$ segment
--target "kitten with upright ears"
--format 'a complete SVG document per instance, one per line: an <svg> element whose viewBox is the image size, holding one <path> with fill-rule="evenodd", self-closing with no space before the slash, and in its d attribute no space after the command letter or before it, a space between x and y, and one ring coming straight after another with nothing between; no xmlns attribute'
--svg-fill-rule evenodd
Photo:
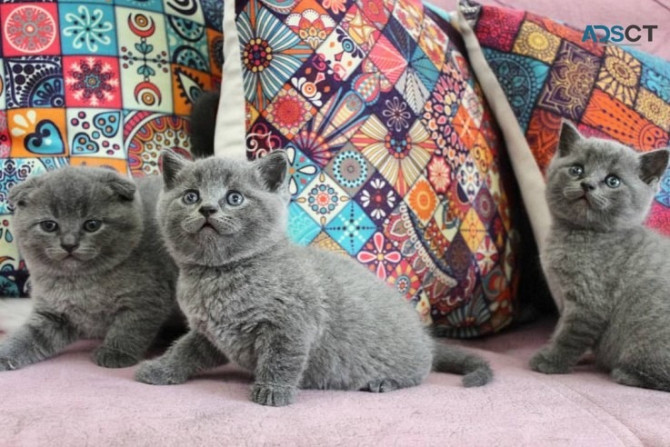
<svg viewBox="0 0 670 447"><path fill-rule="evenodd" d="M349 258L338 254L292 244L286 234L289 195L287 185L288 160L281 150L254 162L214 158L189 163L168 150L163 156L164 189L158 207L159 223L169 250L179 266L178 301L189 321L191 331L171 347L163 357L141 363L136 372L137 380L151 384L175 384L184 382L197 372L233 360L242 367L255 373L251 399L258 404L278 406L291 404L298 388L387 391L420 384L432 369L464 374L464 386L480 386L490 381L492 374L485 360L433 340L422 326L418 316L409 303L387 284Z"/></svg>
<svg viewBox="0 0 670 447"><path fill-rule="evenodd" d="M546 195L553 220L552 227L541 259L553 292L560 294L564 302L564 309L549 345L531 358L530 365L534 370L549 374L568 373L589 348L594 351L598 365L610 372L613 379L621 384L670 391L670 257L670 240L644 227L644 221L667 165L669 152L664 149L640 154L618 143L594 138L584 138L569 122L563 122L558 150L548 169Z"/></svg>
<svg viewBox="0 0 670 447"><path fill-rule="evenodd" d="M100 366L114 368L133 365L141 359L162 326L178 311L175 296L177 269L160 240L155 220L155 207L162 184L161 177L139 179L135 182L106 169L77 167L66 167L28 180L11 188L9 198L16 208L12 226L31 276L31 296L34 303L33 311L27 322L0 344L0 371L16 369L51 357L79 338L103 338L102 345L95 350L92 358Z"/></svg>

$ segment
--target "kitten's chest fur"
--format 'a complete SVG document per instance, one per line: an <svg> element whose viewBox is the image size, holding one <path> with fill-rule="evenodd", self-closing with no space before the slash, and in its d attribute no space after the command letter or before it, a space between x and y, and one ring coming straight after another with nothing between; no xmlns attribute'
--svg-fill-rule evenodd
<svg viewBox="0 0 670 447"><path fill-rule="evenodd" d="M44 297L50 311L66 315L68 319L77 329L83 338L103 338L119 307L123 304L119 294L123 294L122 286L115 290L102 286L99 281L87 278L42 278L35 287L35 296Z"/></svg>
<svg viewBox="0 0 670 447"><path fill-rule="evenodd" d="M636 344L651 340L670 340L670 300L666 299L670 287L670 263L667 258L669 246L666 240L641 227L630 231L612 232L564 231L552 229L542 259L552 291L559 290L567 306L577 306L576 311L587 319L604 319L606 324L602 334L594 347L600 363L609 368L623 351Z"/></svg>
<svg viewBox="0 0 670 447"><path fill-rule="evenodd" d="M179 277L177 294L180 307L187 317L191 327L204 335L230 358L244 368L254 370L256 363L255 342L262 325L268 322L272 313L271 304L253 297L253 280L242 268L229 271L219 271L215 269L196 269Z"/></svg>
<svg viewBox="0 0 670 447"><path fill-rule="evenodd" d="M599 233L587 231L566 231L553 229L548 239L546 248L542 256L542 261L551 285L561 290L564 300L576 302L596 311L601 312L608 312L621 293L621 278L615 273L625 268L626 258L621 235L606 233Z"/></svg>

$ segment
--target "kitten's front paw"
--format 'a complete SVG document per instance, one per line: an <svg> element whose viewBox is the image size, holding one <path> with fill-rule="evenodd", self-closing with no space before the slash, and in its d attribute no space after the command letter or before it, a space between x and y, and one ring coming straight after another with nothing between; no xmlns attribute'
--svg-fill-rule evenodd
<svg viewBox="0 0 670 447"><path fill-rule="evenodd" d="M177 370L168 367L159 359L155 360L145 361L141 363L135 373L135 379L140 382L155 385L163 385L180 384L187 381L188 377L179 373Z"/></svg>
<svg viewBox="0 0 670 447"><path fill-rule="evenodd" d="M534 370L546 374L562 374L569 373L571 369L570 366L561 361L554 355L552 355L548 350L544 349L535 354L531 359L529 363L530 367Z"/></svg>
<svg viewBox="0 0 670 447"><path fill-rule="evenodd" d="M252 388L252 393L251 398L253 402L263 405L272 406L285 406L293 403L296 393L296 387L258 384L254 384Z"/></svg>
<svg viewBox="0 0 670 447"><path fill-rule="evenodd" d="M0 357L0 371L9 371L14 370L18 368L18 361L15 359L10 358L6 357Z"/></svg>
<svg viewBox="0 0 670 447"><path fill-rule="evenodd" d="M137 358L128 354L108 348L109 347L101 346L94 351L93 356L94 362L99 366L109 368L122 368L134 365L138 362Z"/></svg>

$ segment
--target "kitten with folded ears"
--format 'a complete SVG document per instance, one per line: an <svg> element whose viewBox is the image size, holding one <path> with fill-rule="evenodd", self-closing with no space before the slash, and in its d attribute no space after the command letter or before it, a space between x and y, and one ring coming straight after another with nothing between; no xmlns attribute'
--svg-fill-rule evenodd
<svg viewBox="0 0 670 447"><path fill-rule="evenodd" d="M104 341L94 352L93 359L100 366L114 368L130 366L138 362L148 349L162 325L178 314L175 297L176 268L160 240L155 219L155 207L162 184L160 177L129 180L108 169L80 167L66 167L27 180L13 187L9 197L15 208L13 227L21 253L31 274L31 296L34 303L33 310L26 323L0 343L0 371L17 369L53 356L79 338L100 338Z"/></svg>

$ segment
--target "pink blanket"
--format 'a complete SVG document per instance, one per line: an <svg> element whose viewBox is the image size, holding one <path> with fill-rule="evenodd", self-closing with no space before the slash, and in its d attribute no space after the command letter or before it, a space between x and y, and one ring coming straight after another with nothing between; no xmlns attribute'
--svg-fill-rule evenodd
<svg viewBox="0 0 670 447"><path fill-rule="evenodd" d="M495 383L476 389L461 388L459 376L435 373L421 386L389 393L302 391L294 405L283 408L261 407L247 400L251 376L231 366L209 373L182 385L158 387L132 381L133 368L106 370L95 366L89 359L92 342L79 343L62 356L20 370L0 374L0 446L48 446L190 446L259 445L319 446L339 445L458 446L582 445L595 446L670 445L670 393L625 387L614 383L590 366L580 367L578 373L562 376L546 376L529 371L526 365L529 357L548 337L553 321L545 321L486 340L464 343L467 347L476 349L490 360L496 373Z"/></svg>

